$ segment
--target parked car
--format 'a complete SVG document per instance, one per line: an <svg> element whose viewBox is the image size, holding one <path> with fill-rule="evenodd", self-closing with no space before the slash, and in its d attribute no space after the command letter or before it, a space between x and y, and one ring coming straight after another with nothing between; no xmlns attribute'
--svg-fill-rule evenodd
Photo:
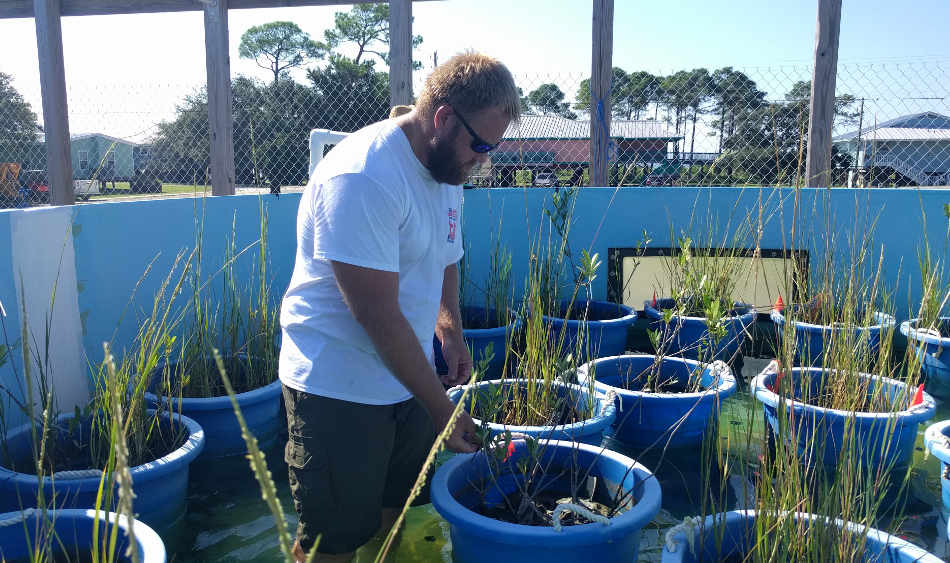
<svg viewBox="0 0 950 563"><path fill-rule="evenodd" d="M534 178L533 185L539 187L555 187L559 186L559 180L556 173L548 171L542 171L534 173Z"/></svg>
<svg viewBox="0 0 950 563"><path fill-rule="evenodd" d="M50 203L50 190L46 172L45 170L24 170L20 172L19 180L23 195L33 203Z"/></svg>

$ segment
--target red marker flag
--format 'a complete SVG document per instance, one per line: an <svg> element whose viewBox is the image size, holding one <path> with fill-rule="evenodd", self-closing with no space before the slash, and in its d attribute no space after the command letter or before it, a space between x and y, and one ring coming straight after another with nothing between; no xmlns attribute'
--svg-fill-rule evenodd
<svg viewBox="0 0 950 563"><path fill-rule="evenodd" d="M652 307L655 309L657 306L657 295L655 290L654 289L652 303Z"/></svg>
<svg viewBox="0 0 950 563"><path fill-rule="evenodd" d="M515 452L515 445L513 441L510 441L508 445L507 450L506 456L504 459L505 462L507 462Z"/></svg>
<svg viewBox="0 0 950 563"><path fill-rule="evenodd" d="M918 387L910 405L912 407L922 404L924 400L923 396L924 390L924 385L922 382Z"/></svg>
<svg viewBox="0 0 950 563"><path fill-rule="evenodd" d="M784 310L785 306L784 302L781 295L779 295L773 307L773 309L779 312L781 312Z"/></svg>

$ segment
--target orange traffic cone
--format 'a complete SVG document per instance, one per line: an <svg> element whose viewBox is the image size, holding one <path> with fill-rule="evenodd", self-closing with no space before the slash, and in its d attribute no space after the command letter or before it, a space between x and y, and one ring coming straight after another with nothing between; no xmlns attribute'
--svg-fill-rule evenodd
<svg viewBox="0 0 950 563"><path fill-rule="evenodd" d="M773 304L773 309L779 312L781 312L784 310L785 306L784 302L781 295L779 295L774 305Z"/></svg>

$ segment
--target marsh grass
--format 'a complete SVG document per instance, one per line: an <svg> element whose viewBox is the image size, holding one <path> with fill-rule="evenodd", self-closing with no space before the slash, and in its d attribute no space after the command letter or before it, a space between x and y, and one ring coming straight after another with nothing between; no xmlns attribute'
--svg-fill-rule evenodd
<svg viewBox="0 0 950 563"><path fill-rule="evenodd" d="M279 352L277 341L279 328L278 311L272 300L268 256L268 212L259 199L259 239L242 249L236 247L236 215L232 220L232 229L225 248L222 266L206 281L202 276L201 267L204 251L204 209L195 215L195 260L188 279L191 296L189 303L190 314L178 347L170 354L168 360L149 373L157 373L161 378L162 395L167 398L224 396L225 391L211 352L215 348L224 351L224 360L238 393L260 388L276 380ZM240 279L234 267L238 259L256 246L256 254L249 280ZM220 294L209 292L210 284L220 274Z"/></svg>

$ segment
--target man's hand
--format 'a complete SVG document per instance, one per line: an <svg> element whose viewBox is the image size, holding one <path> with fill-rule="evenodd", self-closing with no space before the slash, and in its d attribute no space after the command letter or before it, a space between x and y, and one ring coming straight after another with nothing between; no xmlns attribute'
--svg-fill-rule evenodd
<svg viewBox="0 0 950 563"><path fill-rule="evenodd" d="M446 331L440 339L442 344L442 354L448 368L448 374L440 376L440 380L447 386L461 385L469 382L473 369L473 361L468 347L465 343L461 333L456 331Z"/></svg>
<svg viewBox="0 0 950 563"><path fill-rule="evenodd" d="M471 417L467 412L461 410L451 433L446 440L445 444L446 448L455 453L475 453L481 446L477 433L478 429ZM434 417L434 421L437 432L442 432L449 421L455 405L449 401L452 409L445 414Z"/></svg>

